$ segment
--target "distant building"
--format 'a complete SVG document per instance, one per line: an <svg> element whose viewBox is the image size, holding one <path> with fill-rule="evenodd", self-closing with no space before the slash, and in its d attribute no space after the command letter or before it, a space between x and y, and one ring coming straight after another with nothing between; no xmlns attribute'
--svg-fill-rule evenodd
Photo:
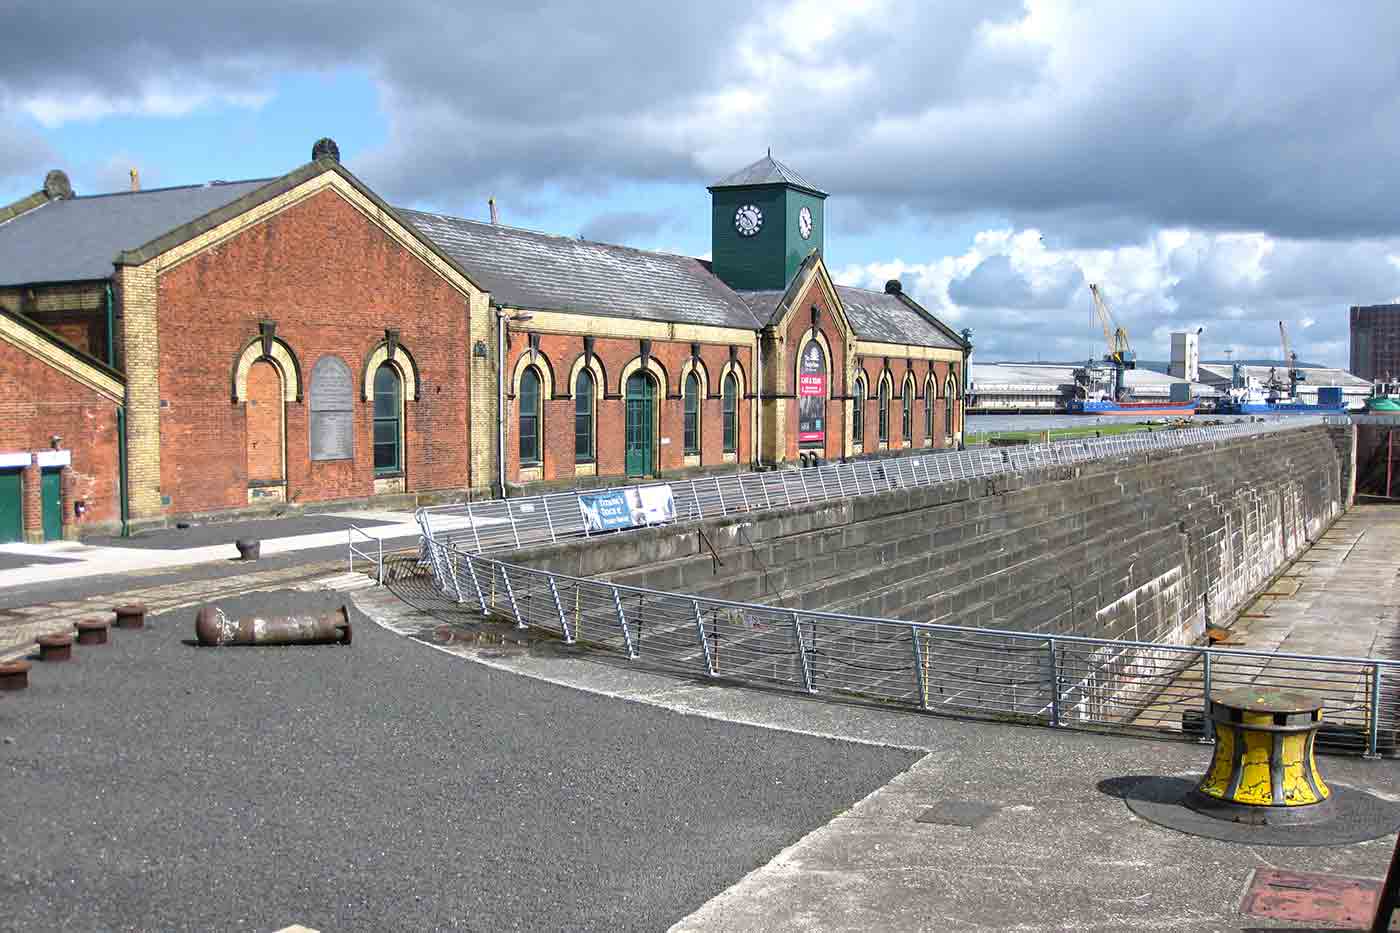
<svg viewBox="0 0 1400 933"><path fill-rule="evenodd" d="M1185 332L1171 334L1171 361L1169 372L1171 376L1191 382L1199 381L1199 332Z"/></svg>
<svg viewBox="0 0 1400 933"><path fill-rule="evenodd" d="M1368 306L1353 306L1350 310L1350 370L1352 374L1367 380L1400 376L1400 303Z"/></svg>

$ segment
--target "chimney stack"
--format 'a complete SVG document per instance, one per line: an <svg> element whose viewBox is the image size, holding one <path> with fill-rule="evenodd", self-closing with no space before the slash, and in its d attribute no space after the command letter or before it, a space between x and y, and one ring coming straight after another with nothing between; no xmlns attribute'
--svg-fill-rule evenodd
<svg viewBox="0 0 1400 933"><path fill-rule="evenodd" d="M490 216L490 223L496 226L499 222L496 200L493 197L488 199L489 212Z"/></svg>
<svg viewBox="0 0 1400 933"><path fill-rule="evenodd" d="M130 191L137 192L141 190L141 187L138 169L132 166L129 173L130 177Z"/></svg>

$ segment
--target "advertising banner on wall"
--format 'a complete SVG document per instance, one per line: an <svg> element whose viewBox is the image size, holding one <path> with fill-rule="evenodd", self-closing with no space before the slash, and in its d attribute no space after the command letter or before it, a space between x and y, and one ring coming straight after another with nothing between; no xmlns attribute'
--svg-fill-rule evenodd
<svg viewBox="0 0 1400 933"><path fill-rule="evenodd" d="M821 446L825 444L825 403L827 391L826 360L821 346L814 340L808 342L802 353L798 367L798 439L800 445Z"/></svg>
<svg viewBox="0 0 1400 933"><path fill-rule="evenodd" d="M581 493L578 497L579 506L585 528L591 533L667 523L675 520L674 494L670 485L657 485L648 487L609 490L593 493Z"/></svg>

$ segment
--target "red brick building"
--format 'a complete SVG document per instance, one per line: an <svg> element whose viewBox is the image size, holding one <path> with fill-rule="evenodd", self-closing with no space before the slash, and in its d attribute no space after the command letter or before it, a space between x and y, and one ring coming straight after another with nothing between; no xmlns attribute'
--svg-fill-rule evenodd
<svg viewBox="0 0 1400 933"><path fill-rule="evenodd" d="M322 140L309 163L280 178L76 197L60 173L51 173L43 190L0 212L0 541L160 526L181 518L374 501L392 507L511 490L608 483L786 463L808 454L829 458L956 444L960 437L966 343L891 284L881 293L835 286L821 258L824 193L769 157L712 187L718 219L713 263L391 207L340 164L333 142Z"/></svg>

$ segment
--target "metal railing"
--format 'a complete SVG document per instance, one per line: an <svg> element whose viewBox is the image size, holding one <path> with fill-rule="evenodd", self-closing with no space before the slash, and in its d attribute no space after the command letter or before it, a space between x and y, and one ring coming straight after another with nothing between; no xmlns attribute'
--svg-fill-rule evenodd
<svg viewBox="0 0 1400 933"><path fill-rule="evenodd" d="M739 472L702 478L619 487L624 490L660 485L670 486L674 499L677 523L961 480L976 479L1133 454L1197 445L1323 424L1321 418L1306 416L1268 422L1245 422L1214 427L1173 429L1009 447L946 451L761 472ZM545 495L420 508L416 514L425 538L458 545L479 554L591 535L580 512L579 494L598 490L575 490Z"/></svg>
<svg viewBox="0 0 1400 933"><path fill-rule="evenodd" d="M746 603L646 589L509 565L449 543L428 541L427 555L443 596L467 610L553 633L568 643L582 643L616 651L659 670L822 695L838 695L923 710L1031 721L1058 727L1104 727L1210 737L1204 699L1213 691L1236 686L1267 686L1304 691L1324 701L1327 724L1321 739L1325 748L1373 756L1394 751L1400 727L1400 662L1379 659L1275 654L1269 652L900 621Z"/></svg>
<svg viewBox="0 0 1400 933"><path fill-rule="evenodd" d="M374 574L377 584L382 586L384 582L384 563L383 542L381 538L370 535L358 527L352 524L347 533L348 557L349 572L355 573L355 560L357 556L371 563L375 570ZM356 547L356 535L377 546L374 551L367 551Z"/></svg>

